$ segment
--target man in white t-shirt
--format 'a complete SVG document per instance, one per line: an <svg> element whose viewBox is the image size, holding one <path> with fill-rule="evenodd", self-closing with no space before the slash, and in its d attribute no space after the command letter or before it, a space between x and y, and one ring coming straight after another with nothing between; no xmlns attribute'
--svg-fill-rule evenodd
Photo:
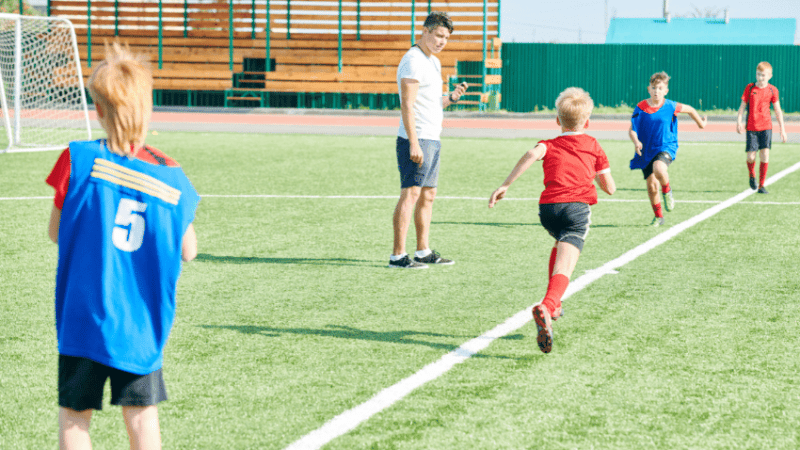
<svg viewBox="0 0 800 450"><path fill-rule="evenodd" d="M452 21L445 12L432 12L424 22L421 39L402 58L397 71L397 79L401 104L401 118L396 146L397 160L401 178L401 194L393 215L394 245L389 264L389 268L428 268L427 264L452 265L454 261L443 258L436 252L431 250L428 241L432 210L438 178L440 144L443 116L443 109L458 101L466 89L466 85L460 85L447 96L443 95L443 83L440 60L434 55L443 50L453 29ZM417 237L417 250L413 259L406 253L405 242L413 211Z"/></svg>

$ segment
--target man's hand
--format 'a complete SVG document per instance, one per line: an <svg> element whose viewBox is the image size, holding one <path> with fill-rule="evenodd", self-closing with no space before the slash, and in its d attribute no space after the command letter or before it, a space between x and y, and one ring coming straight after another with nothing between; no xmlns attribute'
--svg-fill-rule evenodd
<svg viewBox="0 0 800 450"><path fill-rule="evenodd" d="M467 82L463 82L458 85L457 85L455 89L450 95L450 100L455 102L459 101L461 96L465 93L468 88L468 86Z"/></svg>
<svg viewBox="0 0 800 450"><path fill-rule="evenodd" d="M412 162L417 163L421 168L424 161L424 155L419 144L418 140L410 140L410 158Z"/></svg>
<svg viewBox="0 0 800 450"><path fill-rule="evenodd" d="M493 208L493 207L499 200L503 199L508 189L508 187L504 186L502 186L498 188L498 189L494 191L489 200L489 208Z"/></svg>

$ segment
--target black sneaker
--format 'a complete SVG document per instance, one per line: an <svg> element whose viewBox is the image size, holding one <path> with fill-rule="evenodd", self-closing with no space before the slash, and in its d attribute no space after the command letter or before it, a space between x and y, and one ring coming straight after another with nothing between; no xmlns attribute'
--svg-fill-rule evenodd
<svg viewBox="0 0 800 450"><path fill-rule="evenodd" d="M763 186L762 186L758 188L757 192L760 194L767 194L769 193L767 189Z"/></svg>
<svg viewBox="0 0 800 450"><path fill-rule="evenodd" d="M441 255L434 250L427 256L423 258L414 257L414 261L421 263L428 264L447 265L451 265L455 264L455 261L447 259L441 257Z"/></svg>
<svg viewBox="0 0 800 450"><path fill-rule="evenodd" d="M545 306L541 302L533 307L532 312L537 329L537 343L540 349L544 353L550 353L552 349L553 341L552 319L551 314Z"/></svg>
<svg viewBox="0 0 800 450"><path fill-rule="evenodd" d="M426 264L414 261L410 259L408 255L403 256L400 260L394 261L390 259L388 267L390 268L413 269L427 269L428 267Z"/></svg>
<svg viewBox="0 0 800 450"><path fill-rule="evenodd" d="M754 177L750 177L749 180L750 189L755 190L757 189L756 181Z"/></svg>

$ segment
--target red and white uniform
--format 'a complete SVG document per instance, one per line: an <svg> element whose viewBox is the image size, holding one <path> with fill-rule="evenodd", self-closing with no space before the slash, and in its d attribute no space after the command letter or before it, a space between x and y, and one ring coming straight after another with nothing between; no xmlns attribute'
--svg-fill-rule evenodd
<svg viewBox="0 0 800 450"><path fill-rule="evenodd" d="M755 83L751 83L746 86L742 96L742 101L746 102L748 109L746 130L751 131L758 131L771 130L772 128L770 105L779 101L779 92L777 88L770 84L760 89Z"/></svg>

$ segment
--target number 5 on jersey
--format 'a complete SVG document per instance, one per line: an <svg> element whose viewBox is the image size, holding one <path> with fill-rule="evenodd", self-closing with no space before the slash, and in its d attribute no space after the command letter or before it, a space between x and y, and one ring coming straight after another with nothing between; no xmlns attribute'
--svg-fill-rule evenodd
<svg viewBox="0 0 800 450"><path fill-rule="evenodd" d="M123 251L130 252L138 250L142 246L145 229L145 218L140 214L146 211L147 204L124 198L120 200L116 215L115 222L117 226L113 228L112 235L112 241L115 247Z"/></svg>

